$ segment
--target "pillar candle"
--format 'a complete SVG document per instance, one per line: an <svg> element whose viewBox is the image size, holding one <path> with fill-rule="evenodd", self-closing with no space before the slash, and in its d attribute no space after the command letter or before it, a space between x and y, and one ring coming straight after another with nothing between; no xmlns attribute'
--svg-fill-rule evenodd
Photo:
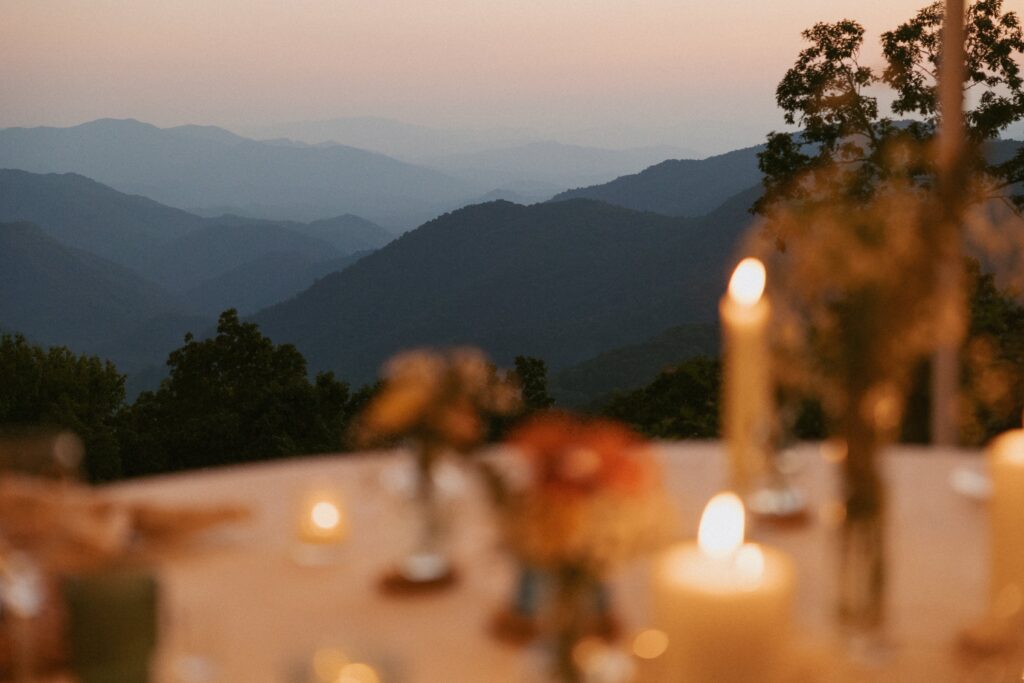
<svg viewBox="0 0 1024 683"><path fill-rule="evenodd" d="M990 584L993 611L1008 617L1009 613L1020 613L1024 607L1024 430L1012 430L1001 435L994 440L988 450L992 482L992 495L990 505Z"/></svg>
<svg viewBox="0 0 1024 683"><path fill-rule="evenodd" d="M768 328L770 316L770 304L764 296L766 277L764 265L758 259L746 258L737 266L730 281L727 293L720 302L724 355L722 398L722 419L725 444L729 459L731 488L744 496L748 494L753 481L765 466L772 416L772 404Z"/></svg>
<svg viewBox="0 0 1024 683"><path fill-rule="evenodd" d="M742 683L777 680L787 658L790 639L795 574L792 561L780 551L743 541L744 510L739 498L732 494L720 494L709 503L702 519L697 543L680 544L667 550L655 562L653 579L654 625L667 636L667 647L658 660L658 681L665 683Z"/></svg>

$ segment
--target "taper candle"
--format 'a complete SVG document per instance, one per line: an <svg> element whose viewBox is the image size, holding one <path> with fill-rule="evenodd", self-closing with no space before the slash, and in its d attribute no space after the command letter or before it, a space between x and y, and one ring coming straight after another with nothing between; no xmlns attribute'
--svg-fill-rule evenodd
<svg viewBox="0 0 1024 683"><path fill-rule="evenodd" d="M772 419L772 403L768 328L770 317L770 305L765 297L766 273L763 263L754 258L745 258L736 268L731 278L727 293L719 303L723 337L724 359L722 397L722 418L724 438L729 460L731 488L742 496L749 494L753 482L765 466Z"/></svg>

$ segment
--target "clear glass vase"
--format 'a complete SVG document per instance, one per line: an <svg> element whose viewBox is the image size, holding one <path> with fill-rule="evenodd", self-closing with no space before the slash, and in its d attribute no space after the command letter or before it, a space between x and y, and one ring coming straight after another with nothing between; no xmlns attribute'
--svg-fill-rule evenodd
<svg viewBox="0 0 1024 683"><path fill-rule="evenodd" d="M448 551L448 541L450 533L450 525L436 477L437 455L428 451L417 458L417 477L413 502L417 527L417 534L414 546L400 563L400 570L404 578L412 582L429 583L439 581L453 572L453 564Z"/></svg>
<svg viewBox="0 0 1024 683"><path fill-rule="evenodd" d="M588 670L603 664L609 642L617 635L618 624L613 612L608 585L599 576L578 566L568 565L550 571L546 577L548 585L543 593L546 597L540 616L541 644L547 653L547 673L550 680L562 683L578 683L584 680L593 680Z"/></svg>
<svg viewBox="0 0 1024 683"><path fill-rule="evenodd" d="M412 469L396 483L411 527L407 551L398 559L392 570L385 575L382 586L386 592L413 592L447 587L455 582L457 574L450 547L453 507L462 487L461 476L453 465L444 461L440 449L424 448L415 455Z"/></svg>
<svg viewBox="0 0 1024 683"><path fill-rule="evenodd" d="M861 409L852 411L845 421L845 456L842 462L842 498L844 515L839 531L839 562L837 614L840 628L852 655L859 659L871 661L883 656L887 647L885 636L887 587L886 506L885 488L880 471L880 457L887 440L871 412L863 409L866 403L858 401L853 404Z"/></svg>

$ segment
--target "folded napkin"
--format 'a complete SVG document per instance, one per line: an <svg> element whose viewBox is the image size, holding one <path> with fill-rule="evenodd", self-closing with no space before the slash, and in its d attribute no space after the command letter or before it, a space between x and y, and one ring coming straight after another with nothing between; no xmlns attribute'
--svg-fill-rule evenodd
<svg viewBox="0 0 1024 683"><path fill-rule="evenodd" d="M243 521L251 515L247 507L234 504L198 506L175 506L119 500L102 491L83 485L18 475L0 476L0 533L10 546L30 552L48 568L60 572L78 570L114 562L137 550L145 550L182 540L223 524Z"/></svg>
<svg viewBox="0 0 1024 683"><path fill-rule="evenodd" d="M70 482L23 475L0 474L0 585L9 588L17 578L13 558L30 558L40 577L32 597L39 607L20 619L11 609L0 606L0 679L11 672L16 660L19 634L30 634L38 671L47 672L67 661L69 654L80 670L89 672L84 681L129 683L138 680L155 638L155 583L145 567L158 551L222 524L242 522L250 516L249 509L239 505L176 506L120 500L99 489Z"/></svg>

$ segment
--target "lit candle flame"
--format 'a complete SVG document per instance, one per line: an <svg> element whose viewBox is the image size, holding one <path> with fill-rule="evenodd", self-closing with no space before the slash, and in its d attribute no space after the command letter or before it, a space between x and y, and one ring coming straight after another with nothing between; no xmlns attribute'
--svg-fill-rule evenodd
<svg viewBox="0 0 1024 683"><path fill-rule="evenodd" d="M338 506L329 501L319 501L312 507L311 514L311 520L317 528L327 530L337 527L340 522L341 515Z"/></svg>
<svg viewBox="0 0 1024 683"><path fill-rule="evenodd" d="M734 271L729 283L728 291L730 298L745 306L751 306L758 302L764 293L766 282L766 272L764 264L756 258L745 258L738 265Z"/></svg>
<svg viewBox="0 0 1024 683"><path fill-rule="evenodd" d="M698 532L698 545L703 552L713 557L720 558L728 557L737 551L744 542L745 511L741 500L733 493L726 492L718 494L711 499L703 511Z"/></svg>

